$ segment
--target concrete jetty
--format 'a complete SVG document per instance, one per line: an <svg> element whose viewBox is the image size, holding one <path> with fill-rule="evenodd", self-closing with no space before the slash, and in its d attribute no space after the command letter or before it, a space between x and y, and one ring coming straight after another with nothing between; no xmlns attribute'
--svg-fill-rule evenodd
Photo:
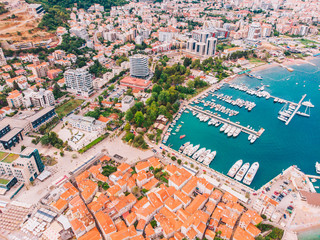
<svg viewBox="0 0 320 240"><path fill-rule="evenodd" d="M302 102L306 96L306 94L304 94L299 102L296 106L295 110L294 111L286 122L285 124L288 125L292 119L294 117L301 106Z"/></svg>
<svg viewBox="0 0 320 240"><path fill-rule="evenodd" d="M258 137L262 136L261 135L264 131L264 129L259 130L258 132L249 128L243 126L239 124L233 122L227 119L225 119L214 114L197 108L189 105L187 107L189 110L204 114L208 116L216 119L224 123L226 123L233 126L242 129L240 130L248 134L252 134L257 136Z"/></svg>

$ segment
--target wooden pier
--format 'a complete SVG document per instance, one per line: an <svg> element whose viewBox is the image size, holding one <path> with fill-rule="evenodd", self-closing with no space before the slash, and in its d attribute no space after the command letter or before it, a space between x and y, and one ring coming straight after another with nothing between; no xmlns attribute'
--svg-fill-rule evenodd
<svg viewBox="0 0 320 240"><path fill-rule="evenodd" d="M239 124L233 122L227 119L225 119L214 114L197 108L189 105L187 107L189 110L204 114L208 116L216 119L224 123L226 123L235 127L240 128L242 132L244 132L248 134L252 134L258 137L262 136L261 135L264 131L264 129L263 129L259 131L258 132L249 128L243 126Z"/></svg>

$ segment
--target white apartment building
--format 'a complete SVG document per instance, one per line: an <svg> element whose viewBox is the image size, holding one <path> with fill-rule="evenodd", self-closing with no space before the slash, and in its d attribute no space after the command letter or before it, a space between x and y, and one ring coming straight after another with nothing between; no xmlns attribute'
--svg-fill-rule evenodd
<svg viewBox="0 0 320 240"><path fill-rule="evenodd" d="M258 40L261 36L261 26L259 22L253 22L249 27L249 29L247 39L253 41L254 41Z"/></svg>
<svg viewBox="0 0 320 240"><path fill-rule="evenodd" d="M74 128L82 130L88 132L96 132L100 134L103 133L106 126L106 123L99 121L94 118L90 117L86 117L80 116L73 114L72 114L67 117L64 117L63 119L64 123L66 123L70 125Z"/></svg>
<svg viewBox="0 0 320 240"><path fill-rule="evenodd" d="M23 182L28 184L32 181L44 170L44 166L41 160L38 150L33 148L28 147L18 154L10 152L1 152L0 159L0 175L7 176L12 177L10 176L16 177L19 182Z"/></svg>
<svg viewBox="0 0 320 240"><path fill-rule="evenodd" d="M139 54L135 55L130 57L130 73L132 77L142 78L146 78L149 74L148 61L148 56Z"/></svg>
<svg viewBox="0 0 320 240"><path fill-rule="evenodd" d="M162 42L168 42L172 41L173 35L173 33L172 32L164 31L160 31L159 34L159 41Z"/></svg>
<svg viewBox="0 0 320 240"><path fill-rule="evenodd" d="M44 88L40 88L38 92L35 92L31 90L26 90L24 93L25 95L22 101L24 106L27 107L33 106L36 107L40 108L41 107L43 108L55 105L55 99L53 94L52 91L43 89Z"/></svg>
<svg viewBox="0 0 320 240"><path fill-rule="evenodd" d="M122 112L126 112L128 110L132 107L133 107L135 103L134 98L133 96L128 96L128 95L124 97L121 102L121 110Z"/></svg>
<svg viewBox="0 0 320 240"><path fill-rule="evenodd" d="M82 69L78 69L74 70L75 69L68 69L64 74L65 81L67 88L67 90L73 93L84 96L84 97L88 97L93 93L92 76L87 70Z"/></svg>

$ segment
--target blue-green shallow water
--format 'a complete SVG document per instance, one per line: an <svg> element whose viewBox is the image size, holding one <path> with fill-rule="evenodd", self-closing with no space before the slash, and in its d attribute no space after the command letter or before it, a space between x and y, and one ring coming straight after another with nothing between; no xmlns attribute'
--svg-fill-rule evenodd
<svg viewBox="0 0 320 240"><path fill-rule="evenodd" d="M226 85L215 93L222 93L233 96L233 99L241 98L245 100L254 101L257 105L250 113L245 109L217 100L216 101L229 108L238 110L239 114L236 116L229 117L232 122L240 121L241 125L245 126L249 125L258 131L261 127L266 130L258 140L253 144L249 143L247 134L242 133L236 138L228 138L226 134L220 133L220 127L208 126L208 123L201 122L191 113L184 113L181 117L176 126L183 122L180 132L169 137L167 144L177 151L183 143L189 141L193 144L199 144L203 147L217 151L217 155L210 167L222 173L226 174L231 166L239 159L243 159L246 162L252 163L258 161L260 165L258 172L250 186L255 189L259 188L291 165L296 165L303 171L308 174L316 174L315 169L315 162L320 160L320 129L319 125L320 121L320 113L319 109L320 105L320 59L315 59L311 61L317 65L305 64L291 67L295 70L290 72L280 67L269 68L256 73L263 76L263 80L253 79L243 75L232 82L237 83L244 83L251 88L261 86L261 83L271 86L265 88L271 95L285 99L290 101L299 102L303 94L307 94L306 100L310 100L315 106L311 111L311 117L308 118L296 115L287 127L282 121L277 119L278 112L284 104L274 103L272 98L268 99L252 96L238 90L230 88ZM179 136L185 134L186 138L180 140ZM222 117L227 118L223 113L219 113ZM214 109L206 108L205 108L214 112ZM200 102L199 106L204 106ZM212 98L211 94L208 99Z"/></svg>
<svg viewBox="0 0 320 240"><path fill-rule="evenodd" d="M298 234L298 239L301 240L320 240L320 229L316 229L312 230L304 232Z"/></svg>

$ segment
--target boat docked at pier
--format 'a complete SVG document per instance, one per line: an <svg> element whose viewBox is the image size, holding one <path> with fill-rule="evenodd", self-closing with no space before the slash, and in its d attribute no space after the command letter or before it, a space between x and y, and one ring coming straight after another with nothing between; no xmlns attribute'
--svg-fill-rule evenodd
<svg viewBox="0 0 320 240"><path fill-rule="evenodd" d="M215 157L217 152L215 151L212 152L206 155L205 159L203 160L203 164L207 166L213 161Z"/></svg>
<svg viewBox="0 0 320 240"><path fill-rule="evenodd" d="M184 148L183 153L184 155L188 155L186 154L189 153L189 151L193 148L193 144L190 144Z"/></svg>
<svg viewBox="0 0 320 240"><path fill-rule="evenodd" d="M220 132L224 132L225 130L229 125L226 123L224 124L223 125L220 129Z"/></svg>
<svg viewBox="0 0 320 240"><path fill-rule="evenodd" d="M189 157L193 155L200 147L200 144L199 144L195 146L191 149L189 151L187 154L188 157L189 155Z"/></svg>
<svg viewBox="0 0 320 240"><path fill-rule="evenodd" d="M196 159L200 157L200 155L206 151L206 148L201 148L201 149L194 153L192 157L192 159L196 160Z"/></svg>
<svg viewBox="0 0 320 240"><path fill-rule="evenodd" d="M201 154L197 160L198 162L202 163L205 159L208 154L210 154L211 150L207 149L209 150L207 150Z"/></svg>
<svg viewBox="0 0 320 240"><path fill-rule="evenodd" d="M248 184L246 185L250 185L252 183L253 179L255 176L259 168L259 164L258 162L254 162L251 166L244 178L243 183Z"/></svg>
<svg viewBox="0 0 320 240"><path fill-rule="evenodd" d="M320 173L320 163L318 162L317 161L315 165L316 169L316 171L319 175Z"/></svg>
<svg viewBox="0 0 320 240"><path fill-rule="evenodd" d="M182 153L186 147L190 145L190 142L186 142L186 143L181 145L178 151L180 153Z"/></svg>
<svg viewBox="0 0 320 240"><path fill-rule="evenodd" d="M241 132L241 129L240 128L236 128L236 129L233 133L233 137L237 137Z"/></svg>
<svg viewBox="0 0 320 240"><path fill-rule="evenodd" d="M241 181L248 170L250 166L250 164L249 163L245 163L240 169L237 173L235 177L235 178L237 181Z"/></svg>
<svg viewBox="0 0 320 240"><path fill-rule="evenodd" d="M227 174L229 176L233 178L242 165L243 163L243 159L242 161L241 159L237 161L230 169Z"/></svg>

